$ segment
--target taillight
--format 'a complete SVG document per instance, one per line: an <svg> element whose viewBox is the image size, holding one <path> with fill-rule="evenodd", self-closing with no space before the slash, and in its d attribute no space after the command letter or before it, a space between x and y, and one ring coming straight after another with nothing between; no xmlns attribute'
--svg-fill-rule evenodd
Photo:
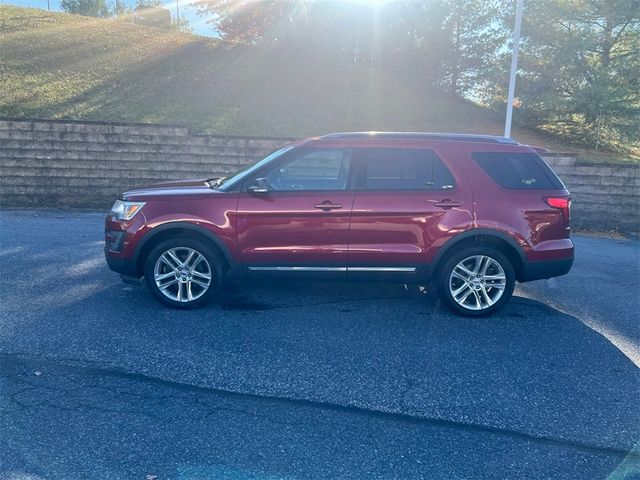
<svg viewBox="0 0 640 480"><path fill-rule="evenodd" d="M569 226L570 218L570 209L571 201L570 197L547 197L543 199L550 207L555 208L561 210L564 220L567 226Z"/></svg>

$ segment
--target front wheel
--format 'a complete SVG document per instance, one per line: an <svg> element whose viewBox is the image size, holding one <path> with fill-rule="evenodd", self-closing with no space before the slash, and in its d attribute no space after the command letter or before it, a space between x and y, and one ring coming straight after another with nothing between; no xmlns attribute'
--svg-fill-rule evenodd
<svg viewBox="0 0 640 480"><path fill-rule="evenodd" d="M456 253L444 264L438 276L437 283L441 298L447 306L455 312L467 316L478 317L492 314L501 308L512 296L515 283L515 274L513 266L506 256L496 249L486 246L468 247Z"/></svg>
<svg viewBox="0 0 640 480"><path fill-rule="evenodd" d="M205 244L195 239L176 237L167 240L161 243L152 250L148 256L145 265L145 278L147 286L153 295L164 304L174 308L196 308L209 302L216 294L220 290L222 277L221 264L216 254Z"/></svg>

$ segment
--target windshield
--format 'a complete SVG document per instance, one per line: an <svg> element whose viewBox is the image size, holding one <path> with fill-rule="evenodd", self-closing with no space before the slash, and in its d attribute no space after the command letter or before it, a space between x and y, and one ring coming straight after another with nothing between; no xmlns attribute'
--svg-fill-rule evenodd
<svg viewBox="0 0 640 480"><path fill-rule="evenodd" d="M264 165L270 162L294 147L288 146L277 150L256 163L248 165L231 175L223 178L216 182L215 187L217 187L224 191L231 189Z"/></svg>

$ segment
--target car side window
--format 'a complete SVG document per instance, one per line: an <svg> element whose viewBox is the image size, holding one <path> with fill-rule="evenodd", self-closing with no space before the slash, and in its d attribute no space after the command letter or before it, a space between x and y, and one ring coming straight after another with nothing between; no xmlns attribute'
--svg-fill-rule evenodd
<svg viewBox="0 0 640 480"><path fill-rule="evenodd" d="M454 188L456 184L453 176L441 160L433 151L421 149L367 149L365 157L365 168L363 184L363 188L369 190L444 190Z"/></svg>
<svg viewBox="0 0 640 480"><path fill-rule="evenodd" d="M351 160L351 151L347 149L318 149L311 151L307 151L297 156L269 171L265 176L272 190L277 191L318 190L346 190Z"/></svg>
<svg viewBox="0 0 640 480"><path fill-rule="evenodd" d="M531 153L509 152L474 152L471 156L485 172L496 182L504 188L521 190L538 189L561 189L565 187L552 170L537 154Z"/></svg>

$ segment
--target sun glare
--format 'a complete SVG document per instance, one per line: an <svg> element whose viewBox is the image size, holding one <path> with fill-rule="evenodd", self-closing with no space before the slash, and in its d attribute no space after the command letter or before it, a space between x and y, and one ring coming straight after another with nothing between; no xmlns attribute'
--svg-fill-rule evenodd
<svg viewBox="0 0 640 480"><path fill-rule="evenodd" d="M347 2L367 5L378 6L388 3L393 0L346 0Z"/></svg>

